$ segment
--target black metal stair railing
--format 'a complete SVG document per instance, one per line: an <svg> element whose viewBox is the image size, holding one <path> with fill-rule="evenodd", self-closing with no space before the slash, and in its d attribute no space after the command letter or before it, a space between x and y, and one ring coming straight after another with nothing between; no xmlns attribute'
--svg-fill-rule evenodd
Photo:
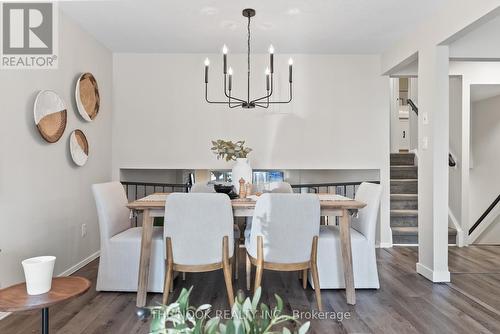
<svg viewBox="0 0 500 334"><path fill-rule="evenodd" d="M496 198L485 211L474 224L469 230L469 235L473 234L474 229L475 231L484 220L491 212L500 201L500 196L499 194Z"/></svg>

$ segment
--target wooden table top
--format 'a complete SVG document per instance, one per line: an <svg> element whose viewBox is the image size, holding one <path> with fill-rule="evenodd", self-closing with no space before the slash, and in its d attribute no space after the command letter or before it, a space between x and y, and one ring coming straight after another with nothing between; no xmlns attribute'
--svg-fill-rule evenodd
<svg viewBox="0 0 500 334"><path fill-rule="evenodd" d="M26 284L22 283L0 290L0 311L5 312L9 312L24 311L49 307L55 304L81 295L88 291L92 283L86 278L74 276L64 277L53 278L51 290L47 293L39 295L27 295Z"/></svg>
<svg viewBox="0 0 500 334"><path fill-rule="evenodd" d="M322 209L336 209L340 210L345 209L360 209L365 207L366 203L354 200L321 200L320 203ZM154 201L144 201L139 199L131 202L126 206L130 209L137 210L153 209L157 209L164 208L166 201L162 200ZM255 207L256 201L248 199L243 200L239 199L231 200L232 204L232 207L236 209L252 209ZM167 195L170 193L156 193L153 195Z"/></svg>

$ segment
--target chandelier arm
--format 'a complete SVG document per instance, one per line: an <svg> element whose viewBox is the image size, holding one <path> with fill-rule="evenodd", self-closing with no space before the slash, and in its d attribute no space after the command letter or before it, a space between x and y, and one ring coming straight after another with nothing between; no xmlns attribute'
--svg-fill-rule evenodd
<svg viewBox="0 0 500 334"><path fill-rule="evenodd" d="M267 109L269 106L269 102L268 100L266 104L259 103L255 103L254 105L261 108Z"/></svg>
<svg viewBox="0 0 500 334"><path fill-rule="evenodd" d="M253 103L258 102L265 99L269 100L273 93L273 75L271 72L271 88L268 94L264 96L257 99L252 100L251 102Z"/></svg>
<svg viewBox="0 0 500 334"><path fill-rule="evenodd" d="M232 99L242 103L246 103L246 101L235 97L233 97L229 94L227 93L228 91L226 87L226 75L224 75L224 93L227 98L231 100Z"/></svg>
<svg viewBox="0 0 500 334"><path fill-rule="evenodd" d="M293 97L292 92L292 83L290 83L289 88L290 86L289 91L289 99L286 101L270 101L269 104L286 104L291 102Z"/></svg>
<svg viewBox="0 0 500 334"><path fill-rule="evenodd" d="M229 93L229 97L228 104L229 108L234 108L242 106L244 102L238 103L235 105L230 104L232 103L231 98L232 98L230 94Z"/></svg>
<svg viewBox="0 0 500 334"><path fill-rule="evenodd" d="M207 103L214 104L226 104L227 106L228 102L224 101L210 101L208 98L208 85L206 82L205 87L205 99Z"/></svg>

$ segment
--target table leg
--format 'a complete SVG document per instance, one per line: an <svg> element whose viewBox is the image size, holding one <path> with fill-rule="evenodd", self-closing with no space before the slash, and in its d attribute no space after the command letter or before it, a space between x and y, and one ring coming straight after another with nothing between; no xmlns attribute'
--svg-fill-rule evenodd
<svg viewBox="0 0 500 334"><path fill-rule="evenodd" d="M142 233L141 244L140 261L139 268L138 285L136 305L138 307L144 307L146 304L147 291L149 275L149 270L151 253L151 249L153 226L153 219L150 215L149 209L144 209L143 214Z"/></svg>
<svg viewBox="0 0 500 334"><path fill-rule="evenodd" d="M344 208L340 223L340 233L341 249L343 261L343 266L346 291L347 303L351 305L355 305L355 291L353 270L352 257L351 241L350 224L350 218L349 211Z"/></svg>
<svg viewBox="0 0 500 334"><path fill-rule="evenodd" d="M42 311L42 334L49 334L49 309L47 308L43 308Z"/></svg>

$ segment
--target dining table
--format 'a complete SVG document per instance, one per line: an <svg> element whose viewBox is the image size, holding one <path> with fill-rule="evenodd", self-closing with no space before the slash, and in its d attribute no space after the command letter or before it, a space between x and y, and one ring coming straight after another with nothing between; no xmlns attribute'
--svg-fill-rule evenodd
<svg viewBox="0 0 500 334"><path fill-rule="evenodd" d="M320 213L322 217L339 217L339 224L341 251L343 262L343 267L346 290L347 304L354 305L356 302L352 259L351 240L351 217L357 214L358 210L366 206L366 203L335 194L318 194L320 201ZM153 222L155 217L164 217L165 213L165 205L168 198L168 193L155 193L128 203L127 207L134 212L142 212L142 231L138 283L136 306L140 308L146 306L147 291L151 252L153 229ZM242 199L235 199L231 200L234 217L252 217L256 203L256 195L251 197Z"/></svg>

